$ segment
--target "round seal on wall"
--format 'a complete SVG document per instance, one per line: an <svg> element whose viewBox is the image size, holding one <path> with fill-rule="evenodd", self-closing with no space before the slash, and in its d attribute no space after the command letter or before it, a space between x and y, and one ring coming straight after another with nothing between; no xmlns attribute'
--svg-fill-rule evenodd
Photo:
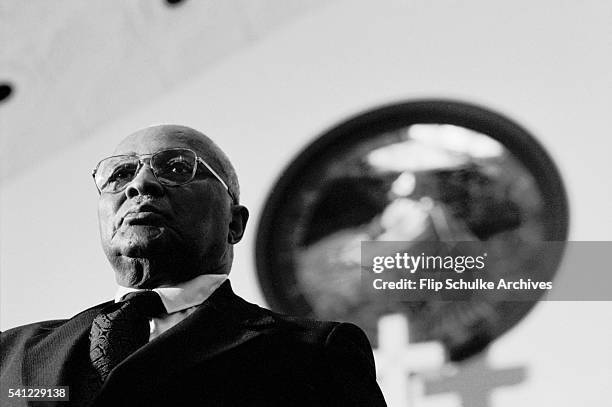
<svg viewBox="0 0 612 407"><path fill-rule="evenodd" d="M507 298L482 294L476 291L470 298L459 301L442 301L435 296L417 301L383 301L365 294L359 278L361 241L386 241L405 242L406 248L415 248L422 242L484 242L501 254L499 261L487 268L496 276L553 276L563 253L558 250L545 256L534 256L541 241L566 241L568 229L568 203L559 172L544 148L523 128L504 116L481 107L455 101L426 100L393 104L357 115L325 132L298 154L283 172L266 201L257 230L256 259L258 276L267 300L277 311L308 317L352 322L362 327L376 347L378 319L388 314L404 314L409 321L411 342L436 340L443 342L451 360L462 360L478 352L514 325L530 311L537 301L514 302Z"/></svg>

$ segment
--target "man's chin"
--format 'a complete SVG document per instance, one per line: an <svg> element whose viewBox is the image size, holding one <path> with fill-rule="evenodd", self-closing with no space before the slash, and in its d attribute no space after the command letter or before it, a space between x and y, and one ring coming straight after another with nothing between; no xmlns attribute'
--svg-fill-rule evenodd
<svg viewBox="0 0 612 407"><path fill-rule="evenodd" d="M123 256L139 258L158 253L164 248L163 238L165 234L165 228L154 226L137 225L118 231L114 238L116 246L120 247L120 251Z"/></svg>

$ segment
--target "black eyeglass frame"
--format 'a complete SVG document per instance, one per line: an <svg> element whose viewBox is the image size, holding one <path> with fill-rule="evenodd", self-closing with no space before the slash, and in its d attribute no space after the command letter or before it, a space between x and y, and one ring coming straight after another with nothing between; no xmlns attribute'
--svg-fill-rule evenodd
<svg viewBox="0 0 612 407"><path fill-rule="evenodd" d="M198 164L202 164L222 185L228 193L231 199L233 204L237 204L235 197L228 185L210 165L193 150L186 148L171 148L167 149L161 150L151 154L143 154L139 155L133 154L126 154L111 156L105 158L99 161L95 168L92 171L92 175L94 183L100 195L103 193L96 181L96 175L101 164L105 161L113 158L124 157L134 158L138 160L138 165L135 171L133 180L145 164L145 160L148 158L148 164L152 171L152 172L156 179L161 185L171 187L181 186L190 182L194 179L198 169ZM195 164L191 175L189 179L183 182L174 184L175 183L170 184L158 178L155 168L151 166L152 158L157 155L163 153L174 150L179 151L187 151L193 154L195 158ZM122 188L115 191L109 191L104 193L117 193L123 191L131 181L125 184Z"/></svg>

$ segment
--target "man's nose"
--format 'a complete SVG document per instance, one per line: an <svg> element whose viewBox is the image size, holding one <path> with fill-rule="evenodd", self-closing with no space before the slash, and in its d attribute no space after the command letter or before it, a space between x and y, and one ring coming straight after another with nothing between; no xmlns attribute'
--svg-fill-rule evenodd
<svg viewBox="0 0 612 407"><path fill-rule="evenodd" d="M134 198L139 195L144 195L159 196L164 194L164 187L159 182L153 173L151 167L144 163L134 178L127 186L125 190L125 193L128 199Z"/></svg>

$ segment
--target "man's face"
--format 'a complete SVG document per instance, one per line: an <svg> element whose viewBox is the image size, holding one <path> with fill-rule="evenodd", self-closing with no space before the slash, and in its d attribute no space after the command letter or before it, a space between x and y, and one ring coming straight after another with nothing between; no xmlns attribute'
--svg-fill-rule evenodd
<svg viewBox="0 0 612 407"><path fill-rule="evenodd" d="M99 199L98 212L102 245L106 255L115 269L117 282L124 286L148 288L175 284L205 273L228 273L231 262L231 247L228 243L228 234L232 216L231 200L223 185L206 171L199 169L193 181L177 186L168 186L160 184L148 165L143 165L132 181L122 191L113 193L102 192ZM128 154L150 154L170 148L189 148L210 164L210 150L207 143L195 133L171 126L159 126L138 131L127 138L115 149L114 155Z"/></svg>

